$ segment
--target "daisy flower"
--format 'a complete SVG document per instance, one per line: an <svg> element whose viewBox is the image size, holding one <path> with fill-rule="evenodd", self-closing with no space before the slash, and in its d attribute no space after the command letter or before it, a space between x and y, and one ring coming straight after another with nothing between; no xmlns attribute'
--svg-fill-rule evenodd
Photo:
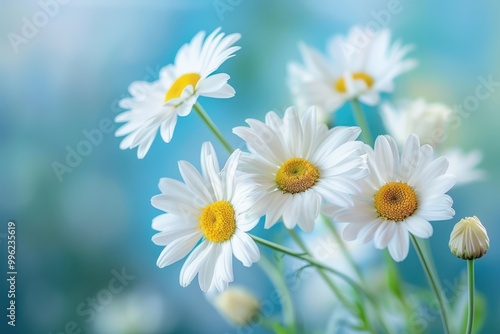
<svg viewBox="0 0 500 334"><path fill-rule="evenodd" d="M362 131L357 127L336 127L330 130L323 124L318 124L315 108L311 107L300 117L296 108L291 107L286 110L283 120L274 112L267 113L264 123L254 119L245 120L250 127L236 127L232 131L245 141L250 152L242 155L241 169L256 185L256 191L263 194L256 204L254 209L266 214L265 227L270 228L282 217L283 222L288 229L292 229L298 224L302 230L309 232L313 229L315 219L318 215L323 201L344 205L352 204L350 196L357 191L354 181L366 176L368 172L362 150L363 143L355 140Z"/></svg>
<svg viewBox="0 0 500 334"><path fill-rule="evenodd" d="M374 149L366 145L370 175L360 182L361 191L353 197L354 205L348 208L338 209L332 206L325 207L325 213L331 215L335 220L348 223L343 231L343 237L347 240L361 239L364 243L373 239L376 248L383 249L387 247L393 259L398 262L405 259L409 250L409 233L420 238L429 238L434 231L429 221L444 220L452 218L454 214L451 197L445 194L455 183L455 176L446 173L449 164L444 156L434 160L432 147L428 145L421 146L417 135L411 135L407 140L400 157L395 140L389 136L379 136L376 141Z"/></svg>
<svg viewBox="0 0 500 334"><path fill-rule="evenodd" d="M288 83L291 91L299 107L303 106L318 105L323 115L327 115L339 109L345 102L355 98L368 105L375 105L379 103L380 93L392 92L394 88L393 80L399 75L413 68L416 64L415 60L403 59L412 48L408 46L402 46L399 41L390 45L390 30L384 29L375 33L354 26L350 31L347 37L335 36L328 43L328 57L323 56L320 52L303 44L299 45L304 65L292 62L288 67Z"/></svg>
<svg viewBox="0 0 500 334"><path fill-rule="evenodd" d="M203 144L201 155L201 174L187 161L179 161L179 167L184 183L173 179L165 178L160 180L159 187L162 193L153 197L151 201L154 207L167 212L154 219L152 225L154 229L160 231L151 238L155 244L165 246L158 259L157 265L161 268L178 261L190 253L181 270L180 277L180 285L184 287L190 284L197 274L200 287L205 292L213 288L222 292L233 279L232 264L232 254L247 267L259 259L260 253L254 241L246 232L252 229L257 224L259 217L253 212L253 185L242 180L236 173L240 153L237 149L230 157L221 172L218 166L217 157L212 145L208 142Z"/></svg>
<svg viewBox="0 0 500 334"><path fill-rule="evenodd" d="M191 111L199 96L218 98L229 98L235 95L234 89L227 83L230 77L227 73L211 74L215 71L241 47L232 45L240 39L240 34L232 34L225 36L218 28L205 39L205 32L202 31L195 35L191 42L182 46L177 53L174 64L162 68L159 74L159 80L151 83L142 81L133 82L129 87L129 91L132 97L123 99L119 102L120 107L128 110L116 116L115 122L127 122L116 131L115 136L125 136L120 145L121 149L130 149L138 147L137 156L141 159L146 155L159 129L163 140L167 143L171 141L178 116L187 116Z"/></svg>
<svg viewBox="0 0 500 334"><path fill-rule="evenodd" d="M445 105L440 103L428 103L423 99L418 99L412 102L403 101L394 106L386 103L381 106L381 114L383 122L388 134L394 138L400 147L404 145L406 138L413 133L419 137L422 143L430 144L436 150L441 154L447 157L449 164L448 173L455 175L457 181L456 185L461 185L481 180L485 175L484 171L477 168L483 158L480 150L474 150L468 153L458 148L443 149L443 144L448 137L448 123L453 113L452 109Z"/></svg>

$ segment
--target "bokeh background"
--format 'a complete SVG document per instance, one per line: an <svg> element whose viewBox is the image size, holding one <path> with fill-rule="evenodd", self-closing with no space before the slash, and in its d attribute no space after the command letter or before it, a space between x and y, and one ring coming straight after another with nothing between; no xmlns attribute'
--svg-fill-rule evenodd
<svg viewBox="0 0 500 334"><path fill-rule="evenodd" d="M241 329L230 326L212 307L195 282L187 288L179 287L178 276L182 262L161 270L155 264L161 248L152 243L151 219L160 213L150 205L150 198L158 192L157 181L164 176L179 178L177 160L187 160L198 166L201 143L212 140L222 160L228 156L194 113L179 120L172 143L166 145L158 138L144 160L137 160L135 150L122 151L118 148L120 140L111 133L104 133L102 140L60 183L52 167L54 160L63 164L69 147L74 149L85 137L82 132L98 128L101 120L112 119L121 111L116 102L126 96L129 83L136 80L156 81L159 68L172 62L178 48L200 30L211 31L220 25L224 32L240 32L242 49L220 69L229 74L238 95L228 100L200 100L235 148L243 145L230 131L249 117L262 119L268 110L282 111L293 102L286 84L286 63L301 60L296 43L303 41L323 51L327 39L337 33L345 34L353 24L364 25L376 19L380 11L387 9L391 0L342 1L228 0L201 1L113 0L76 0L55 2L54 15L15 51L8 39L9 33L21 34L26 19L32 21L50 0L32 1L2 0L0 7L0 185L1 310L6 309L5 258L7 221L12 218L17 224L17 333L61 333L71 321L85 333L264 333L261 327ZM384 20L397 38L417 46L411 55L419 61L420 67L396 79L396 92L385 99L424 97L431 102L443 102L451 106L462 103L467 96L473 95L481 77L500 81L500 20L500 3L494 0L475 2L400 0L401 11ZM500 94L498 85L489 99L481 101L479 106L451 135L450 146L458 146L466 150L481 149L485 158L479 167L487 173L486 180L451 190L458 219L434 224L435 232L431 244L441 279L451 282L463 272L465 263L454 258L446 246L453 223L463 216L478 215L488 229L492 248L476 265L477 289L486 296L487 318L483 333L492 333L500 327L499 249L499 220L500 156L498 146L500 139ZM107 287L113 276L113 269L135 277L92 317L90 312L80 315L76 310ZM245 268L235 262L235 281L247 287L262 299L270 298L272 285L259 267ZM412 249L407 260L398 265L406 282L426 288L426 281L415 254ZM366 108L375 133L383 133L377 110ZM257 227L255 234L276 239L285 232L277 227L267 231ZM341 110L337 119L338 124L354 124L348 107ZM301 291L312 301L323 299L317 292ZM15 333L14 329L5 327L5 315L1 314L2 333ZM439 321L430 320L429 331L439 333ZM273 314L278 315L281 307L276 302ZM368 246L367 251L379 256L374 248Z"/></svg>

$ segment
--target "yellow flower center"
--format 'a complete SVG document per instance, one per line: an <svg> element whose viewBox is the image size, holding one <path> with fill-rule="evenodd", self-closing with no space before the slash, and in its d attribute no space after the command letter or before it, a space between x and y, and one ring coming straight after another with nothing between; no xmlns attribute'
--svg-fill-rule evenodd
<svg viewBox="0 0 500 334"><path fill-rule="evenodd" d="M208 205L204 208L200 217L200 226L205 238L212 242L223 242L229 240L235 232L236 228L235 212L231 204L227 201L221 200Z"/></svg>
<svg viewBox="0 0 500 334"><path fill-rule="evenodd" d="M380 217L398 222L402 221L413 214L416 210L418 205L418 199L416 194L412 187L405 183L399 182L389 182L380 188L376 194L374 199L375 201L375 208Z"/></svg>
<svg viewBox="0 0 500 334"><path fill-rule="evenodd" d="M167 92L165 97L164 102L171 100L171 99L180 97L183 91L186 87L190 85L194 88L200 79L200 75L196 73L187 73L177 78L171 86Z"/></svg>
<svg viewBox="0 0 500 334"><path fill-rule="evenodd" d="M374 83L374 78L369 75L363 72L356 72L352 74L352 78L355 80L363 80L366 84L368 88L372 87ZM334 84L336 90L341 93L346 93L347 89L345 81L343 77L341 77L336 81L335 86Z"/></svg>
<svg viewBox="0 0 500 334"><path fill-rule="evenodd" d="M291 158L283 163L276 176L276 181L279 189L286 193L291 193L293 194L305 191L311 188L316 183L319 178L319 172L317 168L307 160L300 158Z"/></svg>

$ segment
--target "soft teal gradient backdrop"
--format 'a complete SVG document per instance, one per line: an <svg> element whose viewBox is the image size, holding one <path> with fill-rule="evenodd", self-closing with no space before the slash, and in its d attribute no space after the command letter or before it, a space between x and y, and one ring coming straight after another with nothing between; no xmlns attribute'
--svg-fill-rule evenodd
<svg viewBox="0 0 500 334"><path fill-rule="evenodd" d="M181 262L161 271L154 265L161 249L151 242L151 219L160 213L150 205L150 198L158 193L157 182L163 176L178 178L177 160L187 160L198 166L201 143L214 138L194 113L179 120L172 142L168 145L157 139L145 159L137 160L135 151L122 151L118 148L120 140L106 133L102 142L60 183L50 165L55 161L64 162L67 146L74 148L84 137L82 131L97 128L101 119L113 119L118 112L117 101L126 96L129 83L136 80L155 80L159 69L172 61L178 48L200 30L210 31L221 25L224 32L240 32L243 36L237 56L224 64L221 70L229 74L238 95L229 100L199 100L235 147L243 145L230 131L249 117L262 119L265 113L272 109L282 112L292 101L285 83L287 61L300 59L296 43L303 41L322 50L331 35L345 32L354 24L365 24L374 20L374 13L387 8L388 1L234 1L74 0L60 6L58 13L26 44L20 45L18 54L14 52L7 37L10 32L20 34L24 17L30 18L42 8L36 1L1 0L0 9L0 157L0 233L5 233L7 219L14 219L18 226L18 333L60 333L67 322L74 320L87 333L97 333L96 322L76 314L75 309L106 286L112 277L111 270L124 268L136 278L106 308L116 307L121 297L131 294L160 296L160 306L147 302L136 306L149 314L160 308L159 333L233 333L238 331L227 324L208 303L195 282L185 290L177 284ZM453 105L474 93L480 75L500 82L500 20L500 3L492 0L479 2L401 0L402 12L391 17L388 25L395 37L417 46L412 56L419 60L419 68L397 79L395 94L385 98L420 97ZM466 215L478 215L489 231L492 249L476 265L477 289L487 297L488 315L485 334L500 327L499 249L499 156L500 93L496 90L452 135L450 143L468 149L481 148L485 154L481 167L488 172L488 180L452 190L457 216L453 221L436 223L431 243L441 278L453 281L466 266L448 251L448 237L454 222ZM235 262L235 282L249 286L260 297L268 299L272 289L259 267L245 268ZM405 278L412 283L427 286L415 255L412 250L408 259L399 266ZM339 112L338 123L353 124L347 107ZM376 109L368 109L371 123L379 125L378 133L383 133ZM254 233L271 237L284 232L278 227L267 232L259 228ZM231 9L219 16L214 4L226 3ZM2 278L1 308L5 307L5 284ZM227 156L219 144L215 143L222 161ZM429 326L439 332L439 319ZM6 241L0 238L3 255Z"/></svg>

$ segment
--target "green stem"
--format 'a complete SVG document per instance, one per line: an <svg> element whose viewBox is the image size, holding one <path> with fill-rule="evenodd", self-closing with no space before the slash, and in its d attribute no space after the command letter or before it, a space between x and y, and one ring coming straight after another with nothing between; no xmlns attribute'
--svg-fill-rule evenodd
<svg viewBox="0 0 500 334"><path fill-rule="evenodd" d="M467 260L468 278L468 314L467 329L466 333L471 334L473 329L474 315L474 296L475 292L474 281L474 259L470 260Z"/></svg>
<svg viewBox="0 0 500 334"><path fill-rule="evenodd" d="M337 297L345 306L349 306L349 302L342 293L339 289L333 282L329 276L327 275L323 269L318 268L318 272L320 276ZM291 236L304 253L308 254L309 255L310 254L308 249L304 242L303 242L294 230L288 230Z"/></svg>
<svg viewBox="0 0 500 334"><path fill-rule="evenodd" d="M304 253L299 253L280 245L262 238L258 237L254 235L250 235L253 240L257 243L274 250L282 253L296 258L304 261L317 268L320 268L329 272L337 276L353 287L356 290L361 292L366 293L366 292L359 284L343 273L334 269L324 265L317 261L309 255Z"/></svg>
<svg viewBox="0 0 500 334"><path fill-rule="evenodd" d="M292 298L288 289L284 278L276 267L265 256L261 255L259 262L259 264L271 281L280 294L280 302L282 309L283 322L287 327L291 328L295 328L295 315L293 305ZM267 319L264 315L262 319Z"/></svg>
<svg viewBox="0 0 500 334"><path fill-rule="evenodd" d="M233 150L231 146L224 137L220 131L212 120L206 112L198 102L197 101L193 107L195 111L214 134L224 147L230 154L234 151Z"/></svg>
<svg viewBox="0 0 500 334"><path fill-rule="evenodd" d="M305 253L298 253L280 245L253 235L250 235L255 242L274 250L307 262L316 268L321 276L339 299L341 302L353 312L357 312L357 310L342 294L324 271L332 273L342 279L352 287L356 293L360 294L363 293L375 306L376 302L372 296L360 285L345 274L318 262L308 254L307 249L301 239L297 235L298 244ZM377 332L372 328L371 328L370 329L373 333ZM292 231L292 237L297 234ZM370 326L370 323L365 325Z"/></svg>
<svg viewBox="0 0 500 334"><path fill-rule="evenodd" d="M371 145L373 144L373 139L367 120L359 102L358 99L355 98L351 100L351 103L354 117L357 124L361 129L362 131L361 136L366 144Z"/></svg>
<svg viewBox="0 0 500 334"><path fill-rule="evenodd" d="M431 269L420 246L416 237L410 234L412 242L414 246L431 287L437 299L439 304L444 333L448 334L449 332L448 322L446 308L446 304L439 288L439 284L437 278L433 274Z"/></svg>
<svg viewBox="0 0 500 334"><path fill-rule="evenodd" d="M348 262L355 272L358 278L363 285L365 285L364 279L360 270L358 266L355 262L351 254L348 250L344 242L340 236L337 230L333 225L332 222L326 215L322 214L322 218L325 224L332 234L334 236L335 240L339 246L343 256Z"/></svg>

